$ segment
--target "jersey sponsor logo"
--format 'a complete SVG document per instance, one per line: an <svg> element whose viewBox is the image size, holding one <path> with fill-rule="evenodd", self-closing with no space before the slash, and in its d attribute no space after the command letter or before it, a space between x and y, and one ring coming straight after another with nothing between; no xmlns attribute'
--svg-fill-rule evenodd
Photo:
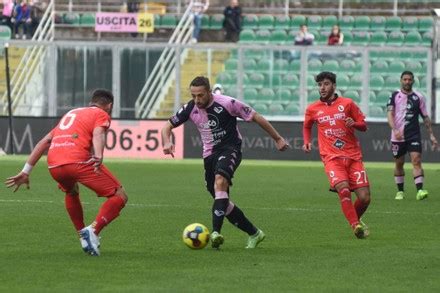
<svg viewBox="0 0 440 293"><path fill-rule="evenodd" d="M320 115L324 114L324 111L321 110L317 112L317 116L321 116Z"/></svg>
<svg viewBox="0 0 440 293"><path fill-rule="evenodd" d="M419 99L418 96L414 95L413 94L411 98L413 99L411 100L417 101Z"/></svg>
<svg viewBox="0 0 440 293"><path fill-rule="evenodd" d="M329 115L323 116L322 117L318 117L318 123L322 123L329 122L331 126L332 125L336 125L336 120L345 120L346 115L344 114L346 113L335 113L333 116L333 117Z"/></svg>
<svg viewBox="0 0 440 293"><path fill-rule="evenodd" d="M199 127L203 130L210 130L208 129L214 130L218 128L219 126L219 122L218 118L214 115L212 114L208 114L208 120L207 122L203 122L199 123Z"/></svg>
<svg viewBox="0 0 440 293"><path fill-rule="evenodd" d="M218 114L219 114L223 111L223 107L214 107L214 111Z"/></svg>
<svg viewBox="0 0 440 293"><path fill-rule="evenodd" d="M333 144L333 146L339 149L342 149L344 146L345 144L346 143L341 140L337 139Z"/></svg>
<svg viewBox="0 0 440 293"><path fill-rule="evenodd" d="M249 115L252 111L252 109L251 108L247 106L243 106L242 109L243 112L247 115Z"/></svg>
<svg viewBox="0 0 440 293"><path fill-rule="evenodd" d="M344 111L344 106L342 105L338 105L338 109L341 113L342 112Z"/></svg>

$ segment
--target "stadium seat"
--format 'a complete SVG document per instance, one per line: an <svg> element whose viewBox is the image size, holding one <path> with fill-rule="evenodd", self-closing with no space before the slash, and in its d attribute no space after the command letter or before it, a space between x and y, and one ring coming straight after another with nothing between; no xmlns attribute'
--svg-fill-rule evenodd
<svg viewBox="0 0 440 293"><path fill-rule="evenodd" d="M307 87L308 89L312 89L316 87L315 75L310 74L308 75L307 76Z"/></svg>
<svg viewBox="0 0 440 293"><path fill-rule="evenodd" d="M248 49L243 51L243 56L246 58L253 58L257 60L258 60L266 56L266 51L257 49Z"/></svg>
<svg viewBox="0 0 440 293"><path fill-rule="evenodd" d="M351 45L351 44L353 40L353 36L351 31L344 31L343 34L344 37L343 41L343 45Z"/></svg>
<svg viewBox="0 0 440 293"><path fill-rule="evenodd" d="M280 88L280 89L276 91L276 97L281 101L286 103L292 101L293 99L292 92L287 88Z"/></svg>
<svg viewBox="0 0 440 293"><path fill-rule="evenodd" d="M322 23L322 17L318 15L312 15L307 18L307 25L309 30L317 30L321 29Z"/></svg>
<svg viewBox="0 0 440 293"><path fill-rule="evenodd" d="M330 35L330 31L322 31L316 35L315 36L315 43L318 45L327 45L328 43L328 36Z"/></svg>
<svg viewBox="0 0 440 293"><path fill-rule="evenodd" d="M289 64L287 60L283 59L276 59L274 62L274 67L273 65L274 72L286 72Z"/></svg>
<svg viewBox="0 0 440 293"><path fill-rule="evenodd" d="M339 72L339 65L338 61L334 60L326 60L322 65L321 71Z"/></svg>
<svg viewBox="0 0 440 293"><path fill-rule="evenodd" d="M374 91L370 91L369 94L369 102L375 102L376 100L376 95Z"/></svg>
<svg viewBox="0 0 440 293"><path fill-rule="evenodd" d="M238 98L237 87L235 86L229 86L231 87L226 87L225 90L225 95L235 98Z"/></svg>
<svg viewBox="0 0 440 293"><path fill-rule="evenodd" d="M293 60L289 63L288 67L288 71L290 72L297 73L301 70L301 64L300 60Z"/></svg>
<svg viewBox="0 0 440 293"><path fill-rule="evenodd" d="M95 25L95 14L93 13L83 13L80 17L80 22L81 26L87 26L94 27Z"/></svg>
<svg viewBox="0 0 440 293"><path fill-rule="evenodd" d="M402 61L398 60L394 60L392 61L391 61L388 68L388 72L393 73L395 73L399 75L405 70L405 65Z"/></svg>
<svg viewBox="0 0 440 293"><path fill-rule="evenodd" d="M355 19L355 29L357 30L361 30L368 31L370 28L370 21L371 23L370 17L366 16L356 16Z"/></svg>
<svg viewBox="0 0 440 293"><path fill-rule="evenodd" d="M240 33L239 38L239 42L242 43L248 43L255 42L255 38L256 38L254 31L250 29L243 29Z"/></svg>
<svg viewBox="0 0 440 293"><path fill-rule="evenodd" d="M381 16L375 16L371 18L370 25L370 29L373 31L380 31L385 29L385 24L386 22L385 17Z"/></svg>
<svg viewBox="0 0 440 293"><path fill-rule="evenodd" d="M383 77L380 75L371 75L370 78L370 88L374 90L379 90L383 88L385 82Z"/></svg>
<svg viewBox="0 0 440 293"><path fill-rule="evenodd" d="M353 60L345 59L344 60L343 59L339 65L339 69L341 73L349 74L354 73L355 64Z"/></svg>
<svg viewBox="0 0 440 293"><path fill-rule="evenodd" d="M312 89L307 92L307 101L310 102L308 103L313 102L320 99L320 94L318 90L316 89Z"/></svg>
<svg viewBox="0 0 440 293"><path fill-rule="evenodd" d="M376 105L371 105L369 109L369 116L372 117L383 117L385 114L383 108L383 107Z"/></svg>
<svg viewBox="0 0 440 293"><path fill-rule="evenodd" d="M346 30L352 30L354 26L354 18L355 17L346 15L339 19L339 25L341 29L341 30L345 31Z"/></svg>
<svg viewBox="0 0 440 293"><path fill-rule="evenodd" d="M155 28L160 28L161 26L161 15L157 14L154 14L154 24Z"/></svg>
<svg viewBox="0 0 440 293"><path fill-rule="evenodd" d="M243 28L246 29L258 29L258 17L254 14L248 14L244 16L243 23Z"/></svg>
<svg viewBox="0 0 440 293"><path fill-rule="evenodd" d="M341 90L347 90L350 86L350 78L345 74L340 73L337 75L337 79L336 84L338 89Z"/></svg>
<svg viewBox="0 0 440 293"><path fill-rule="evenodd" d="M406 70L412 71L415 74L425 73L427 72L423 72L423 67L419 61L407 60L406 63Z"/></svg>
<svg viewBox="0 0 440 293"><path fill-rule="evenodd" d="M161 27L164 28L175 28L177 24L177 20L175 15L167 14L166 14L161 17Z"/></svg>
<svg viewBox="0 0 440 293"><path fill-rule="evenodd" d="M285 108L285 115L291 115L296 116L300 115L300 107L298 103L296 102L292 102L288 104L287 104Z"/></svg>
<svg viewBox="0 0 440 293"><path fill-rule="evenodd" d="M400 31L402 27L402 19L398 16L390 16L392 17L387 17L386 20L385 28L386 30L395 31L397 30Z"/></svg>
<svg viewBox="0 0 440 293"><path fill-rule="evenodd" d="M279 29L272 31L269 41L270 44L284 44L287 42L288 38L288 36L285 30L282 30Z"/></svg>
<svg viewBox="0 0 440 293"><path fill-rule="evenodd" d="M415 75L414 80L413 87L417 89L420 88L420 81L418 77L416 76Z"/></svg>
<svg viewBox="0 0 440 293"><path fill-rule="evenodd" d="M376 103L377 103L381 104L386 105L386 104L391 96L391 94L392 92L388 90L382 90L378 92L376 96Z"/></svg>
<svg viewBox="0 0 440 293"><path fill-rule="evenodd" d="M244 88L244 98L246 102L251 103L257 100L258 93L256 89L254 88Z"/></svg>
<svg viewBox="0 0 440 293"><path fill-rule="evenodd" d="M6 41L11 39L11 34L12 36L11 30L8 26L4 25L0 25L0 40L2 41Z"/></svg>
<svg viewBox="0 0 440 293"><path fill-rule="evenodd" d="M230 71L236 71L238 68L238 63L237 59L229 59L225 61L225 70Z"/></svg>
<svg viewBox="0 0 440 293"><path fill-rule="evenodd" d="M269 87L276 88L280 88L282 84L282 80L283 76L279 74L272 74L268 79L265 85Z"/></svg>
<svg viewBox="0 0 440 293"><path fill-rule="evenodd" d="M287 88L294 89L299 87L299 83L300 83L299 79L297 75L293 73L286 73L282 79L282 87Z"/></svg>
<svg viewBox="0 0 440 293"><path fill-rule="evenodd" d="M264 103L259 102L254 104L253 103L253 107L255 111L261 114L266 115L268 114L268 108L266 104Z"/></svg>
<svg viewBox="0 0 440 293"><path fill-rule="evenodd" d="M359 46L367 46L370 40L370 36L368 32L362 31L358 31L360 32L354 32L353 34L353 38L352 45Z"/></svg>
<svg viewBox="0 0 440 293"><path fill-rule="evenodd" d="M65 24L78 25L80 24L80 18L79 14L74 12L72 12L64 14L63 19L63 21Z"/></svg>
<svg viewBox="0 0 440 293"><path fill-rule="evenodd" d="M377 46L383 46L386 44L387 40L387 34L383 31L374 31L371 35L370 41L370 45Z"/></svg>
<svg viewBox="0 0 440 293"><path fill-rule="evenodd" d="M269 72L271 70L272 62L271 60L263 58L262 60L261 58L256 66L256 70L260 72Z"/></svg>
<svg viewBox="0 0 440 293"><path fill-rule="evenodd" d="M262 100L269 101L273 101L275 99L275 95L274 91L270 88L262 88L259 92L260 99Z"/></svg>
<svg viewBox="0 0 440 293"><path fill-rule="evenodd" d="M411 16L409 17L404 17L403 19L402 26L402 30L407 31L414 31L418 30L418 21L417 17Z"/></svg>
<svg viewBox="0 0 440 293"><path fill-rule="evenodd" d="M308 63L308 72L311 73L318 73L320 72L322 68L322 64L320 60L316 59L310 59Z"/></svg>
<svg viewBox="0 0 440 293"><path fill-rule="evenodd" d="M434 21L432 17L420 17L418 21L418 28L419 32L433 31Z"/></svg>
<svg viewBox="0 0 440 293"><path fill-rule="evenodd" d="M232 83L230 79L230 75L229 74L225 72L222 72L218 74L216 78L216 83L224 85L226 84L230 84Z"/></svg>
<svg viewBox="0 0 440 293"><path fill-rule="evenodd" d="M284 108L282 103L275 101L270 104L269 107L268 112L269 110L269 115L275 116L278 115L283 115L284 113Z"/></svg>
<svg viewBox="0 0 440 293"><path fill-rule="evenodd" d="M265 82L265 77L263 74L254 72L255 73L251 73L248 77L249 77L248 81L245 82L245 86L249 86L258 89L262 88Z"/></svg>
<svg viewBox="0 0 440 293"><path fill-rule="evenodd" d="M349 98L350 98L356 102L358 105L361 101L361 98L359 92L354 90L347 90L346 92L345 90L343 96Z"/></svg>
<svg viewBox="0 0 440 293"><path fill-rule="evenodd" d="M385 82L385 86L386 88L391 90L395 90L399 89L401 85L400 80L400 74L395 74L397 75L392 75L387 77ZM399 72L402 73L402 72L403 71Z"/></svg>
<svg viewBox="0 0 440 293"><path fill-rule="evenodd" d="M426 89L427 85L427 80L426 75L424 75L419 78L420 84L420 88Z"/></svg>
<svg viewBox="0 0 440 293"><path fill-rule="evenodd" d="M422 41L422 37L418 31L411 31L406 34L404 42L404 45L409 46L418 46L420 45Z"/></svg>
<svg viewBox="0 0 440 293"><path fill-rule="evenodd" d="M244 70L249 72L251 71L255 71L257 69L257 65L256 61L252 58L245 58L243 61L243 68Z"/></svg>
<svg viewBox="0 0 440 293"><path fill-rule="evenodd" d="M326 30L330 31L333 26L338 24L338 20L336 16L332 15L327 15L329 16L325 16L322 21L322 28L326 29Z"/></svg>
<svg viewBox="0 0 440 293"><path fill-rule="evenodd" d="M269 30L265 29L261 30L258 30L255 35L256 35L255 40L256 43L265 44L267 44L269 42L271 34Z"/></svg>
<svg viewBox="0 0 440 293"><path fill-rule="evenodd" d="M219 30L223 28L224 16L223 14L215 14L210 17L209 28L213 30Z"/></svg>
<svg viewBox="0 0 440 293"><path fill-rule="evenodd" d="M360 74L355 74L351 77L350 82L350 87L355 88L361 88L363 85L363 81L364 79L362 75Z"/></svg>
<svg viewBox="0 0 440 293"><path fill-rule="evenodd" d="M305 16L301 15L296 15L291 18L291 28L295 29L296 30L302 25L307 23L306 20Z"/></svg>
<svg viewBox="0 0 440 293"><path fill-rule="evenodd" d="M275 19L274 18L272 15L263 15L259 17L258 21L258 25L259 29L272 29L274 26Z"/></svg>
<svg viewBox="0 0 440 293"><path fill-rule="evenodd" d="M290 23L291 21L289 16L282 15L280 16L276 16L275 19L275 23L274 28L277 29L290 29Z"/></svg>
<svg viewBox="0 0 440 293"><path fill-rule="evenodd" d="M379 74L385 73L388 71L388 67L389 67L387 62L379 59L371 64L370 68L370 72L372 73Z"/></svg>
<svg viewBox="0 0 440 293"><path fill-rule="evenodd" d="M388 38L387 45L392 46L402 46L404 40L404 36L402 32L400 31L392 31L388 36Z"/></svg>
<svg viewBox="0 0 440 293"><path fill-rule="evenodd" d="M422 38L422 45L425 46L431 47L432 45L433 37L433 33L432 31L428 31L428 32L423 33Z"/></svg>
<svg viewBox="0 0 440 293"><path fill-rule="evenodd" d="M210 16L205 14L203 14L202 17L202 29L209 29L210 27Z"/></svg>

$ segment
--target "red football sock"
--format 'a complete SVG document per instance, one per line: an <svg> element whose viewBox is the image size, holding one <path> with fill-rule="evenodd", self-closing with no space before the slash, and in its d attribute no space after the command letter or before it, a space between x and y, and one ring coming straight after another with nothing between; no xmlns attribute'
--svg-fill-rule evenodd
<svg viewBox="0 0 440 293"><path fill-rule="evenodd" d="M365 203L361 200L359 198L355 201L354 206L354 207L356 211L358 218L360 219L361 217L367 209L369 205L369 202Z"/></svg>
<svg viewBox="0 0 440 293"><path fill-rule="evenodd" d="M65 199L65 206L70 218L76 229L78 231L84 228L85 226L84 222L83 211L79 196L80 195L74 195L66 194Z"/></svg>
<svg viewBox="0 0 440 293"><path fill-rule="evenodd" d="M125 202L123 198L119 196L112 196L107 199L101 207L93 225L95 230L95 234L98 235L102 229L117 217L118 217L120 212L125 205Z"/></svg>
<svg viewBox="0 0 440 293"><path fill-rule="evenodd" d="M360 223L355 209L352 203L350 190L347 188L343 188L343 189L338 192L338 193L340 200L342 210L346 218L351 226L353 227Z"/></svg>

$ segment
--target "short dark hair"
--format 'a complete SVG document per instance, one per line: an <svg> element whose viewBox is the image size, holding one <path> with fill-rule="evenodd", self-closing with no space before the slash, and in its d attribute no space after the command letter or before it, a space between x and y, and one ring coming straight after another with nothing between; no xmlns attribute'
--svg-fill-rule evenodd
<svg viewBox="0 0 440 293"><path fill-rule="evenodd" d="M95 89L92 95L91 102L91 103L96 104L102 105L106 105L114 102L114 97L111 91L104 89Z"/></svg>
<svg viewBox="0 0 440 293"><path fill-rule="evenodd" d="M325 79L327 79L331 81L332 83L336 83L336 74L330 72L325 71L320 73L315 77L315 81L318 83L321 82Z"/></svg>
<svg viewBox="0 0 440 293"><path fill-rule="evenodd" d="M207 91L210 91L211 87L210 88L210 83L208 78L203 76L196 76L198 77L194 78L190 84L190 88L192 86L196 86L196 87L200 86L204 86Z"/></svg>
<svg viewBox="0 0 440 293"><path fill-rule="evenodd" d="M405 75L409 75L413 78L411 79L414 79L414 75L413 72L409 71L404 71L403 73L402 71L401 77L399 78L401 78Z"/></svg>

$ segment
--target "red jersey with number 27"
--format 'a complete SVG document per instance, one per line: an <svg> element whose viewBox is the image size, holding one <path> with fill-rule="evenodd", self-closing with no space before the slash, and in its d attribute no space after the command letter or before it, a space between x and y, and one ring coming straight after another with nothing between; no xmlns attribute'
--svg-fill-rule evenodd
<svg viewBox="0 0 440 293"><path fill-rule="evenodd" d="M311 128L315 122L318 130L318 136L319 152L324 163L336 158L349 158L355 160L362 160L362 154L360 144L354 133L355 128L346 126L346 119L350 117L356 122L364 122L365 117L357 105L351 99L343 97L338 97L329 104L320 100L316 101L307 107L305 115L304 128Z"/></svg>
<svg viewBox="0 0 440 293"><path fill-rule="evenodd" d="M74 163L84 163L90 160L92 156L92 147L93 132L95 128L100 127L107 129L110 125L111 119L108 113L97 107L86 107L74 109L64 115L56 127L51 131L52 139L47 158L49 168Z"/></svg>

